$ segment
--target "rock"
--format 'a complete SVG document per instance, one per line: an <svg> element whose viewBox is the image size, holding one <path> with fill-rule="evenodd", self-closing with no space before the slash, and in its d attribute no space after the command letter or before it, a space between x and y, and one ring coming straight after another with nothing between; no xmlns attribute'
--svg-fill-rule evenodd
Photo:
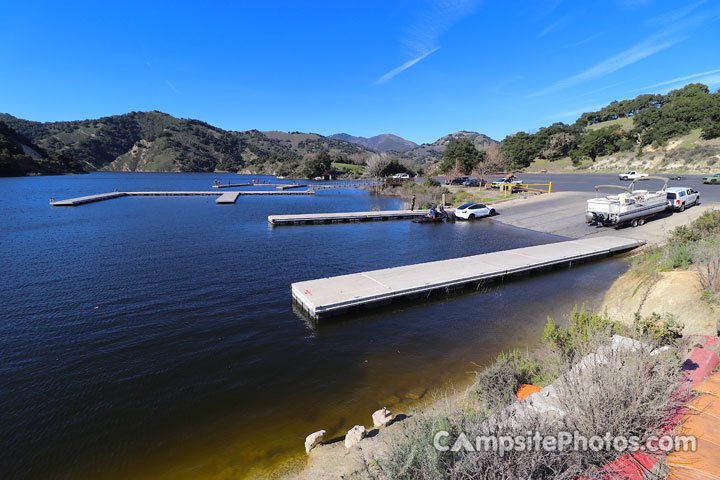
<svg viewBox="0 0 720 480"><path fill-rule="evenodd" d="M425 394L427 390L424 388L421 387L411 390L405 394L405 398L413 400L418 400L422 398Z"/></svg>
<svg viewBox="0 0 720 480"><path fill-rule="evenodd" d="M322 443L324 436L326 432L325 430L321 430L311 434L306 437L305 444L305 450L308 455L311 450L318 445Z"/></svg>
<svg viewBox="0 0 720 480"><path fill-rule="evenodd" d="M379 427L384 426L390 423L392 419L392 414L385 406L383 408L374 412L372 416L374 427Z"/></svg>
<svg viewBox="0 0 720 480"><path fill-rule="evenodd" d="M362 439L366 436L366 431L364 426L356 425L348 431L345 437L345 447L348 449L358 445Z"/></svg>

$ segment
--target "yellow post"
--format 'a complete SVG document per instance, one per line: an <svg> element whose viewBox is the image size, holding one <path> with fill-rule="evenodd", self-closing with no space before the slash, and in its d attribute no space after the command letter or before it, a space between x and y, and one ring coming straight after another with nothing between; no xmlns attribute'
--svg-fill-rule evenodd
<svg viewBox="0 0 720 480"><path fill-rule="evenodd" d="M548 185L548 193L551 193L552 182L550 181Z"/></svg>

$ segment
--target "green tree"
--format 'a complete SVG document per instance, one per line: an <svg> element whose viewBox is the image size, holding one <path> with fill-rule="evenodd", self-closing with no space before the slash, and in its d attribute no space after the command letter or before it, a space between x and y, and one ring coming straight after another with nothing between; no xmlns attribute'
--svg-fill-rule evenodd
<svg viewBox="0 0 720 480"><path fill-rule="evenodd" d="M504 139L501 146L501 153L508 169L511 170L518 170L526 167L530 165L532 161L536 158L539 152L535 144L531 135L525 132L519 132L514 135L509 136Z"/></svg>
<svg viewBox="0 0 720 480"><path fill-rule="evenodd" d="M439 164L438 169L441 173L445 173L457 166L461 173L466 174L472 171L475 166L486 158L487 154L484 150L478 150L472 142L467 137L452 141L448 144Z"/></svg>
<svg viewBox="0 0 720 480"><path fill-rule="evenodd" d="M325 151L319 153L313 158L306 160L301 169L301 174L306 178L312 178L326 174L330 170L332 162L331 156Z"/></svg>

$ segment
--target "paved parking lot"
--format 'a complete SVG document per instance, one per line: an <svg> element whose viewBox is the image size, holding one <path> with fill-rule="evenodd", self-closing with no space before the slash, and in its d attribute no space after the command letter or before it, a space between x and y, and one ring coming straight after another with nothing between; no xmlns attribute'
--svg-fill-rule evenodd
<svg viewBox="0 0 720 480"><path fill-rule="evenodd" d="M669 186L686 186L700 191L701 205L692 207L681 213L668 211L656 215L644 225L636 228L626 227L617 230L611 227L587 226L584 217L588 199L595 196L594 186L599 184L626 185L630 182L621 182L615 174L529 174L517 176L525 183L545 183L553 181L552 194L535 196L527 199L517 199L497 204L498 215L492 220L520 227L572 238L580 238L597 235L618 235L644 239L651 244L663 242L670 231L680 225L687 224L702 214L707 208L720 207L720 185L702 185L701 175L683 176L683 180L670 182ZM660 187L659 182L648 181L648 185L652 190L655 184Z"/></svg>

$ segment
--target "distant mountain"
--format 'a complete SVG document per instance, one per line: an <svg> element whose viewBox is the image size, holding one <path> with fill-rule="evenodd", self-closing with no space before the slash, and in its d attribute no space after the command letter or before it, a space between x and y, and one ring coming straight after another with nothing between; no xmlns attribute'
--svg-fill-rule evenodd
<svg viewBox="0 0 720 480"><path fill-rule="evenodd" d="M381 134L369 138L353 136L345 133L339 133L328 136L328 138L338 139L343 141L361 145L370 149L377 151L386 151L405 152L419 146L415 143L395 135L389 134Z"/></svg>
<svg viewBox="0 0 720 480"><path fill-rule="evenodd" d="M83 169L71 160L65 157L59 156L54 158L47 154L43 149L36 145L30 140L10 127L0 120L0 176L17 176L47 174L83 173Z"/></svg>
<svg viewBox="0 0 720 480"><path fill-rule="evenodd" d="M447 146L450 142L464 138L468 138L478 149L483 149L489 146L499 144L499 142L486 135L475 132L463 131L459 131L442 137L431 144L423 144L403 153L402 157L409 160L415 165L437 161L441 157Z"/></svg>
<svg viewBox="0 0 720 480"><path fill-rule="evenodd" d="M290 174L306 160L321 152L328 152L335 161L359 162L373 152L362 146L309 133L262 132L255 130L241 132L227 131L197 120L177 118L161 112L132 112L132 113L89 120L42 123L19 119L7 114L0 114L0 120L53 155L71 158L90 170L137 171L246 171L256 173Z"/></svg>

